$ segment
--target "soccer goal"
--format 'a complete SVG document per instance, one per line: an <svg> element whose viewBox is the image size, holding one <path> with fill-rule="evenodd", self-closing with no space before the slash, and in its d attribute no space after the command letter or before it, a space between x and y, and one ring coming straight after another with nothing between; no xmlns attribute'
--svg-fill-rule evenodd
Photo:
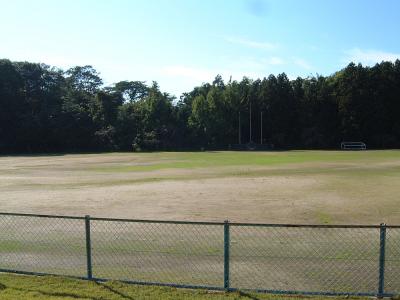
<svg viewBox="0 0 400 300"><path fill-rule="evenodd" d="M366 150L366 144L363 142L342 142L341 145L341 149L344 150Z"/></svg>

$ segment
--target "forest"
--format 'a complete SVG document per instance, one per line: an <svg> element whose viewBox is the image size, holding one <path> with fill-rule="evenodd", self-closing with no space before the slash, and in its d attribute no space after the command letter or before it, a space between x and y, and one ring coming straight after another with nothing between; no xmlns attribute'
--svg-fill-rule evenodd
<svg viewBox="0 0 400 300"><path fill-rule="evenodd" d="M346 67L329 76L312 76L290 80L286 74L270 75L258 80L245 77L241 81L232 80L225 82L218 74L211 83L204 83L181 95L179 99L161 90L157 82L148 83L141 81L122 81L106 87L99 73L91 66L77 66L67 70L38 63L18 62L2 59L0 63L0 153L33 153L56 152L138 151L221 149L229 149L231 145L251 143L271 145L276 149L337 149L341 141L363 141L371 148L400 148L400 61L379 63L372 67L351 63Z"/></svg>

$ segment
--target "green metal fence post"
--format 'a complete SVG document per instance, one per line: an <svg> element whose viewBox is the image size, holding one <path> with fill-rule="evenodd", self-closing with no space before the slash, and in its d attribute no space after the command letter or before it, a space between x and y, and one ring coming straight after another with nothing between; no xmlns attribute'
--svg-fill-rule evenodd
<svg viewBox="0 0 400 300"><path fill-rule="evenodd" d="M227 219L224 223L224 288L227 292L228 291L230 287L229 278L230 273L229 269L230 263L230 233L229 222Z"/></svg>
<svg viewBox="0 0 400 300"><path fill-rule="evenodd" d="M92 266L91 247L90 221L90 217L91 216L87 215L85 217L85 224L86 242L86 246L87 266L87 277L90 281L92 278Z"/></svg>
<svg viewBox="0 0 400 300"><path fill-rule="evenodd" d="M386 236L386 224L382 223L381 225L380 223L380 244L379 265L379 276L378 293L377 297L382 298L384 295L384 285L385 265L385 256Z"/></svg>

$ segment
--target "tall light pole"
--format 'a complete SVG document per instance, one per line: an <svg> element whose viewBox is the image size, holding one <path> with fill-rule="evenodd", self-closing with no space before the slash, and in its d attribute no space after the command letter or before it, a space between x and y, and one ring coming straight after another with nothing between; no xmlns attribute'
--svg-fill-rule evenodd
<svg viewBox="0 0 400 300"><path fill-rule="evenodd" d="M250 104L250 127L249 134L250 136L249 141L251 144L252 140L252 112L251 101L249 102Z"/></svg>
<svg viewBox="0 0 400 300"><path fill-rule="evenodd" d="M239 121L238 136L239 144L241 144L241 114L239 110Z"/></svg>
<svg viewBox="0 0 400 300"><path fill-rule="evenodd" d="M261 131L260 144L264 143L263 142L263 113L261 110L261 123L260 121L261 125Z"/></svg>

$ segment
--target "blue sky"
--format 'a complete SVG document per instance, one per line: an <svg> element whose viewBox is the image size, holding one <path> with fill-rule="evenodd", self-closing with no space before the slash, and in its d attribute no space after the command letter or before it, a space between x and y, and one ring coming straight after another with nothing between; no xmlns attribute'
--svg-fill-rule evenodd
<svg viewBox="0 0 400 300"><path fill-rule="evenodd" d="M91 64L100 72L107 85L122 80L158 81L162 90L179 96L182 92L191 90L194 86L210 81L219 73L226 81L231 76L239 81L244 75L255 78L286 72L290 78L320 74L329 75L353 61L369 65L385 60L400 58L400 1L394 0L145 0L0 0L0 58L41 62L65 68L77 65Z"/></svg>

